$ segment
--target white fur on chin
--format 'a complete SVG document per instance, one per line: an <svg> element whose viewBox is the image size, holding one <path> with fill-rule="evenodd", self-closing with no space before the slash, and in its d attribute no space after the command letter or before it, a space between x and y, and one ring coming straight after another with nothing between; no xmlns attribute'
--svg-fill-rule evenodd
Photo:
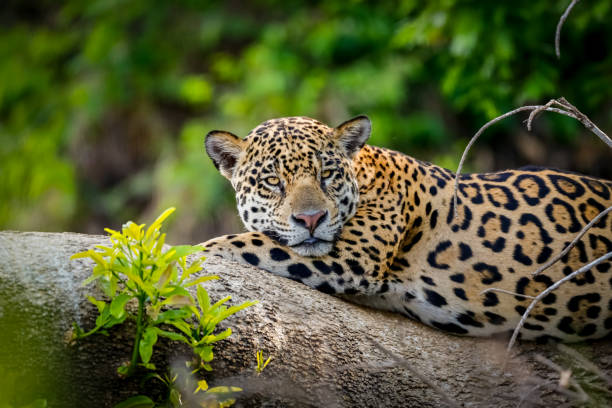
<svg viewBox="0 0 612 408"><path fill-rule="evenodd" d="M314 257L321 256L325 255L329 253L333 247L333 244L330 242L326 242L320 241L316 243L309 245L301 245L290 247L294 252L301 256Z"/></svg>

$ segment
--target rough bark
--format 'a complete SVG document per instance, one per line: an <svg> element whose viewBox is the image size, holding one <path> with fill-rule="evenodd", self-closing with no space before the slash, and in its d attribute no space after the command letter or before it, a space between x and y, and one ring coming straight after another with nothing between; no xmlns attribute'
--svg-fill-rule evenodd
<svg viewBox="0 0 612 408"><path fill-rule="evenodd" d="M440 387L449 398L466 406L515 406L524 398L520 406L549 405L567 399L544 386L534 389L534 381L555 381L559 376L533 360L536 352L554 359L559 354L555 347L524 343L518 349L519 354L502 370L505 343L501 341L457 337L436 331L398 315L367 309L315 291L295 282L256 269L222 261L209 260L203 273L219 275L222 279L205 284L212 298L216 300L231 293L233 303L256 298L260 303L227 320L235 333L216 347L214 370L207 378L211 384L239 385L246 390L238 406L371 406L432 407L445 406L441 396L375 346L372 339ZM119 379L115 370L120 363L129 359L132 327L119 328L109 337L94 335L72 346L66 345L65 336L74 321L91 328L95 314L85 295L93 290L80 284L90 273L91 263L86 260L69 261L72 254L106 241L105 237L74 234L0 232L0 367L18 376L14 390L20 393L23 401L37 397L48 397L50 406L67 407L99 406L108 407L139 391L139 382ZM612 343L604 340L578 348L607 373L612 373ZM157 364L171 363L189 352L175 343L164 342L156 348ZM261 376L254 376L255 352L260 349L274 358Z"/></svg>

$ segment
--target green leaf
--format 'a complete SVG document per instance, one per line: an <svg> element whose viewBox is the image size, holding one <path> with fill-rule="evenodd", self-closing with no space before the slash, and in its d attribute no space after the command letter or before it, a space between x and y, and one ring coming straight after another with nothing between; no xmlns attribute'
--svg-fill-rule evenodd
<svg viewBox="0 0 612 408"><path fill-rule="evenodd" d="M209 345L205 345L203 346L198 346L194 348L194 352L195 352L201 357L204 362L210 362L213 358L214 357L213 352L213 347Z"/></svg>
<svg viewBox="0 0 612 408"><path fill-rule="evenodd" d="M169 396L168 398L170 402L172 407L180 407L183 405L181 401L181 395L180 393L177 389L173 388L170 391Z"/></svg>
<svg viewBox="0 0 612 408"><path fill-rule="evenodd" d="M152 355L152 351L153 347L157 341L157 335L156 328L152 327L148 327L143 334L142 338L139 345L139 351L142 362L146 364L149 362Z"/></svg>
<svg viewBox="0 0 612 408"><path fill-rule="evenodd" d="M188 308L184 307L180 309L171 309L163 312L159 314L157 318L154 322L155 325L163 323L168 321L175 320L180 320L189 318L192 314Z"/></svg>
<svg viewBox="0 0 612 408"><path fill-rule="evenodd" d="M143 378L141 382L141 384L145 383L150 380L152 379L156 379L163 383L167 385L167 382L158 374L154 372L149 372L151 373L147 373Z"/></svg>
<svg viewBox="0 0 612 408"><path fill-rule="evenodd" d="M91 296L87 296L87 298L91 303L97 307L99 313L101 313L104 309L106 305L106 302L100 300L100 301L96 299Z"/></svg>
<svg viewBox="0 0 612 408"><path fill-rule="evenodd" d="M222 305L230 300L231 300L231 296L226 296L225 298L221 299L211 306L210 309L212 311L216 311L216 309L220 308Z"/></svg>
<svg viewBox="0 0 612 408"><path fill-rule="evenodd" d="M151 408L155 407L155 402L148 397L143 395L139 395L137 396L131 397L126 400L121 402L114 406L114 408L147 408L151 407Z"/></svg>
<svg viewBox="0 0 612 408"><path fill-rule="evenodd" d="M212 335L206 336L204 340L208 344L210 344L224 339L228 337L232 334L232 332L231 328L227 328L227 329L220 333L216 335Z"/></svg>
<svg viewBox="0 0 612 408"><path fill-rule="evenodd" d="M168 298L161 303L163 305L181 306L185 306L192 305L193 303L191 296L175 295Z"/></svg>
<svg viewBox="0 0 612 408"><path fill-rule="evenodd" d="M202 262L204 261L205 257L201 257L201 258L194 261L191 264L188 268L185 268L185 266L181 265L183 269L182 278L182 279L186 279L187 278L194 273L198 272L198 271L202 270Z"/></svg>
<svg viewBox="0 0 612 408"><path fill-rule="evenodd" d="M185 343L189 344L188 340L182 335L183 334L163 330L156 327L154 328L156 332L159 336L160 336L168 338L172 340L185 342Z"/></svg>
<svg viewBox="0 0 612 408"><path fill-rule="evenodd" d="M196 279L189 282L185 284L185 287L189 287L195 285L208 281L213 280L217 280L220 278L217 276L203 276L201 277Z"/></svg>
<svg viewBox="0 0 612 408"><path fill-rule="evenodd" d="M144 364L145 363L140 363L139 365L149 370L156 370L156 366L152 363L148 363Z"/></svg>
<svg viewBox="0 0 612 408"><path fill-rule="evenodd" d="M159 216L157 218L150 226L147 230L145 236L148 237L152 237L155 231L160 229L162 224L165 219L173 213L176 209L175 207L171 207L167 209Z"/></svg>
<svg viewBox="0 0 612 408"><path fill-rule="evenodd" d="M127 363L119 366L117 369L118 374L123 377L127 376L127 375L129 372L129 366Z"/></svg>
<svg viewBox="0 0 612 408"><path fill-rule="evenodd" d="M128 316L129 315L125 314L120 318L116 318L111 315L109 315L109 317L103 326L104 328L108 329L116 325L120 324L124 322Z"/></svg>
<svg viewBox="0 0 612 408"><path fill-rule="evenodd" d="M167 323L175 327L181 331L187 336L191 339L193 338L192 331L192 326L187 323L184 321L168 321Z"/></svg>
<svg viewBox="0 0 612 408"><path fill-rule="evenodd" d="M132 297L129 294L123 293L115 297L112 301L110 305L110 311L111 315L118 319L123 317L125 314L125 306Z"/></svg>
<svg viewBox="0 0 612 408"><path fill-rule="evenodd" d="M207 393L222 394L234 393L242 391L242 389L238 387L230 386L219 386L208 389Z"/></svg>
<svg viewBox="0 0 612 408"><path fill-rule="evenodd" d="M258 303L258 301L248 301L238 305L229 307L229 308L221 312L215 319L215 324L240 311L246 308L254 305Z"/></svg>
<svg viewBox="0 0 612 408"><path fill-rule="evenodd" d="M210 300L207 292L203 287L199 286L197 288L197 297L199 306L203 313L206 313L210 307Z"/></svg>
<svg viewBox="0 0 612 408"><path fill-rule="evenodd" d="M161 295L167 298L175 295L179 295L187 297L191 297L191 295L189 291L183 287L175 285L174 285L163 288L160 292Z"/></svg>
<svg viewBox="0 0 612 408"><path fill-rule="evenodd" d="M70 260L78 259L81 258L85 258L90 257L90 251L92 251L93 250L89 250L85 251L73 254L70 258Z"/></svg>
<svg viewBox="0 0 612 408"><path fill-rule="evenodd" d="M101 327L105 325L108 321L110 318L110 309L108 306L108 304L104 303L104 305L99 315L96 319L95 324L96 322L96 327Z"/></svg>
<svg viewBox="0 0 612 408"><path fill-rule="evenodd" d="M81 286L86 286L92 282L100 278L100 275L91 275L81 283Z"/></svg>
<svg viewBox="0 0 612 408"><path fill-rule="evenodd" d="M202 251L203 247L199 246L184 245L174 246L163 255L170 255L166 260L165 256L164 258L167 262L171 262L183 257Z"/></svg>

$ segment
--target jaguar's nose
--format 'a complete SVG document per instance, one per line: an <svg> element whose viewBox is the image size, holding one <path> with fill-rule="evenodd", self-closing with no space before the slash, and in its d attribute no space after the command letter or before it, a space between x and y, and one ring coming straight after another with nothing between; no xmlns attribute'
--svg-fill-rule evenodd
<svg viewBox="0 0 612 408"><path fill-rule="evenodd" d="M323 222L327 215L327 211L316 211L312 212L306 212L298 214L291 215L292 220L297 224L302 226L306 228L313 234L316 228Z"/></svg>

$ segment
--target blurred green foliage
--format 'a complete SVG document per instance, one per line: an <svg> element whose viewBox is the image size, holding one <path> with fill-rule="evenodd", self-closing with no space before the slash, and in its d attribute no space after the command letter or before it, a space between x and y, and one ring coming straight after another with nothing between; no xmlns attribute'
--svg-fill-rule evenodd
<svg viewBox="0 0 612 408"><path fill-rule="evenodd" d="M267 118L306 114L334 125L363 112L373 119L373 134L370 143L389 147L453 168L467 139L488 120L519 105L564 96L592 118L604 130L612 129L612 102L611 1L597 0L577 4L564 26L561 38L562 59L556 60L553 43L555 26L568 2L498 2L441 0L429 1L292 1L262 0L245 2L182 0L163 2L148 0L6 0L0 18L0 228L97 231L107 224L118 226L121 220L152 215L171 205L179 206L183 215L172 227L170 238L181 241L200 240L235 224L230 187L204 155L203 138L207 131L220 128L242 135ZM488 132L481 144L494 150L496 165L527 165L505 136L519 132L520 119L506 121ZM547 142L575 146L581 126L571 120L546 114L538 120L539 132Z"/></svg>

